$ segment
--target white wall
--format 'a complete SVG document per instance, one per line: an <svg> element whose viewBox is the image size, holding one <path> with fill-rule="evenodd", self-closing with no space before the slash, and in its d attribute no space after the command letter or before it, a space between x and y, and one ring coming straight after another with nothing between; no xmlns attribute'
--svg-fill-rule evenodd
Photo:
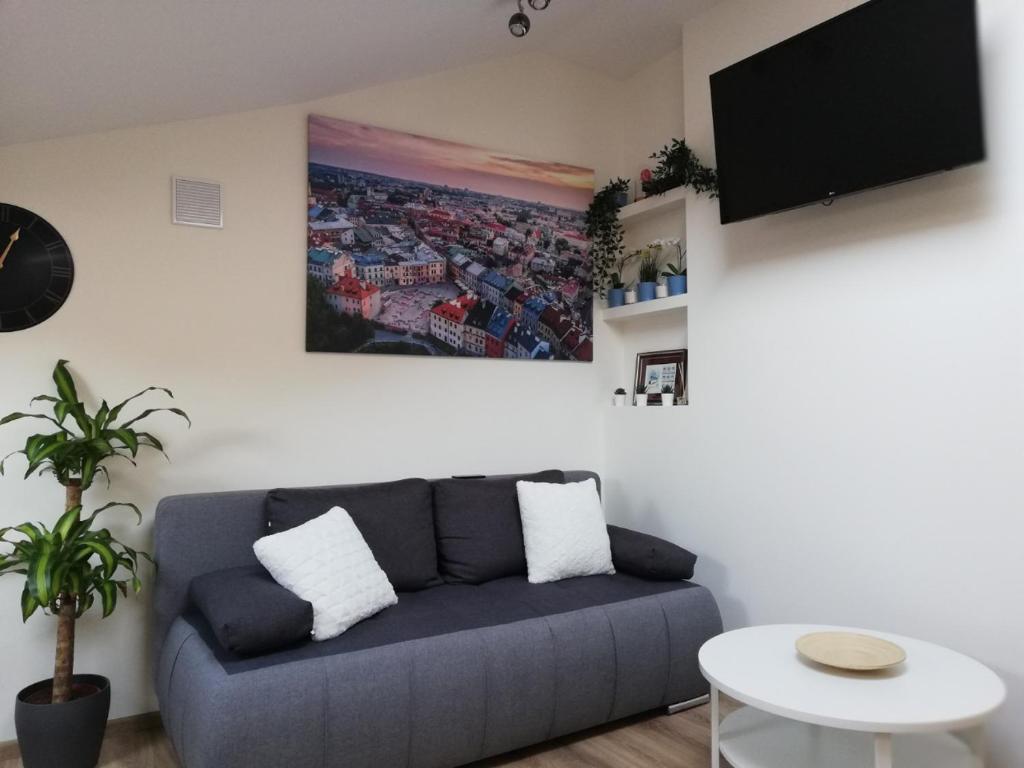
<svg viewBox="0 0 1024 768"><path fill-rule="evenodd" d="M683 53L681 46L624 81L624 99L621 106L622 126L622 153L623 157L621 175L632 180L633 193L639 192L639 173L644 168L653 168L656 163L649 156L670 142L671 138L682 138L684 127L684 82L682 77Z"/></svg>
<svg viewBox="0 0 1024 768"><path fill-rule="evenodd" d="M1024 8L1018 0L980 0L990 160L983 165L840 201L829 209L816 207L722 228L715 203L690 200L687 210L691 302L689 338L694 403L679 423L641 428L635 419L609 430L610 507L628 521L668 535L702 554L697 578L715 590L729 625L795 621L860 625L923 637L960 649L993 666L1010 685L1010 701L994 722L993 766L1021 766L1024 716L1024 569L1021 558L1024 452L1024 242L1021 225L1024 208L1024 46ZM767 13L761 0L724 0L684 28L685 136L705 159L714 160L708 77L712 72L857 4L848 0L776 0Z"/></svg>
<svg viewBox="0 0 1024 768"><path fill-rule="evenodd" d="M166 439L173 464L151 455L137 471L115 471L113 491L97 488L87 495L94 505L111 498L138 501L147 512L143 529L116 526L130 541L149 541L153 507L161 496L181 492L540 469L551 466L600 468L603 454L596 367L583 364L308 354L304 351L305 264L306 115L320 113L592 167L602 180L618 169L621 140L618 82L548 57L526 56L362 91L313 103L0 149L0 199L37 211L64 233L76 258L77 279L70 301L52 320L30 331L0 336L0 412L23 409L32 395L49 390L49 373L57 358L67 357L90 396L123 397L150 383L170 386L196 425L188 432L173 419L154 421L153 430ZM113 678L113 717L154 709L147 671L144 598L129 601L105 622L92 614L79 624L78 668ZM18 621L18 579L0 579L0 637L0 741L13 737L12 703L19 687L51 674L54 623L44 618ZM196 175L224 182L225 227L222 232L170 225L169 181L172 174ZM52 521L61 508L60 489L48 480L21 481L14 470L0 480L0 526L30 518ZM1 454L14 449L29 429L0 429Z"/></svg>

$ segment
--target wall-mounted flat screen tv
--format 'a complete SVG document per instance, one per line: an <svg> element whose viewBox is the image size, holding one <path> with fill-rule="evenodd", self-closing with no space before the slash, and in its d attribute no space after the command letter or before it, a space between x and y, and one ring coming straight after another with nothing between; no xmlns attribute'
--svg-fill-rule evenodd
<svg viewBox="0 0 1024 768"><path fill-rule="evenodd" d="M872 0L844 14L710 76L722 224L736 222L982 161L985 154L975 0Z"/></svg>

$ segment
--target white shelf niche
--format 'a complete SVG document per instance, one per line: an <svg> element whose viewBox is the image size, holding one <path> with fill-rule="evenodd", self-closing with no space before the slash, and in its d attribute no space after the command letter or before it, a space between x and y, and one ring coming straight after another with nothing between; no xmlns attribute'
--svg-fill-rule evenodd
<svg viewBox="0 0 1024 768"><path fill-rule="evenodd" d="M681 215L685 212L686 188L676 188L662 194L646 198L625 206L619 210L618 217L623 224L632 223L652 215L677 209Z"/></svg>

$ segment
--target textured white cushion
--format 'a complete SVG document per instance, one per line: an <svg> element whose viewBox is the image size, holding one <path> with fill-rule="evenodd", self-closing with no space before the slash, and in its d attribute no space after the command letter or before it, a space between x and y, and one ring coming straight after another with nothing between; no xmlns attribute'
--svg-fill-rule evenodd
<svg viewBox="0 0 1024 768"><path fill-rule="evenodd" d="M554 484L519 481L517 487L523 530L529 583L542 583L580 576L615 573L606 522L596 484L592 478L579 483Z"/></svg>
<svg viewBox="0 0 1024 768"><path fill-rule="evenodd" d="M341 634L357 623L398 602L396 593L349 514L341 507L335 507L326 513L306 523L283 532L264 537L256 541L253 548L258 559L278 583L312 605L314 618L312 636L317 641L326 640Z"/></svg>

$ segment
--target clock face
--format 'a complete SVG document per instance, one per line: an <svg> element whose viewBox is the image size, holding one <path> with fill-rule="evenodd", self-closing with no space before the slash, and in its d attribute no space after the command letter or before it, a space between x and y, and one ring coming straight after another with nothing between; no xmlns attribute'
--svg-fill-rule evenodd
<svg viewBox="0 0 1024 768"><path fill-rule="evenodd" d="M12 205L0 203L0 333L27 329L44 322L59 310L70 294L74 276L74 265L68 245L54 227L31 211Z"/></svg>

